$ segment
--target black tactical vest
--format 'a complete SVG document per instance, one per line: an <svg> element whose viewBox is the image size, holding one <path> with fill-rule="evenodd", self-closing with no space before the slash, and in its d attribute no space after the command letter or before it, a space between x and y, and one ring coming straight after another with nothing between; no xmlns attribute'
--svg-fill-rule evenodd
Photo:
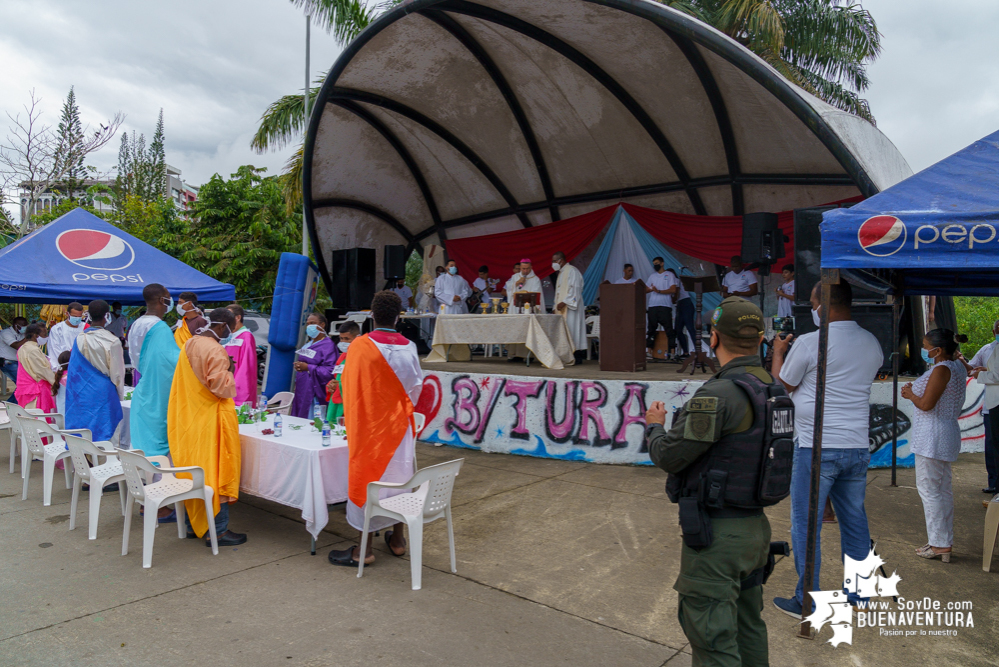
<svg viewBox="0 0 999 667"><path fill-rule="evenodd" d="M727 377L745 392L750 400L753 417L752 426L744 432L727 434L711 446L709 450L678 474L669 474L666 490L671 501L675 503L682 497L696 496L701 505L711 508L732 508L755 509L775 504L789 495L793 456L794 405L779 381L768 384L749 372Z"/></svg>

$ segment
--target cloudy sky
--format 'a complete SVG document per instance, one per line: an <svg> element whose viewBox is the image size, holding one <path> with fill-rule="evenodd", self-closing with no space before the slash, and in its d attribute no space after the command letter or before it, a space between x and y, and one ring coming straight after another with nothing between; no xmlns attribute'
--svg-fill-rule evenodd
<svg viewBox="0 0 999 667"><path fill-rule="evenodd" d="M85 122L96 123L120 111L127 115L125 130L151 135L161 106L165 116L168 162L181 169L187 181L199 185L216 172L226 175L247 162L277 173L290 151L257 155L248 146L265 106L283 94L301 92L304 76L304 16L286 0L172 0L157 3L132 0L0 0L0 112L17 112L32 88L41 96L48 121L57 122L61 103L71 85L75 87ZM872 85L867 95L881 130L895 143L916 171L999 128L999 42L993 33L999 22L999 3L994 0L953 0L945 5L931 0L867 0L862 4L872 12L883 34L883 55L870 69ZM340 51L331 36L313 30L312 71L317 76L327 71ZM89 162L103 171L116 165L117 139ZM0 113L0 136L6 133L6 117Z"/></svg>

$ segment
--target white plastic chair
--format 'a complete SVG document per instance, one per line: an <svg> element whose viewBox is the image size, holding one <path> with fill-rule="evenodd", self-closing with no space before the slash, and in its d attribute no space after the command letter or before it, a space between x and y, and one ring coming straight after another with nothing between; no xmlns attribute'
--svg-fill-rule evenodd
<svg viewBox="0 0 999 667"><path fill-rule="evenodd" d="M379 482L370 482L367 487L367 495L364 525L360 547L359 579L363 573L370 519L375 516L382 516L406 523L408 528L412 583L412 590L421 590L423 525L444 517L447 523L451 565L451 571L456 574L456 562L451 511L451 499L454 482L464 459L458 459L421 469L408 482L399 484ZM380 500L379 493L382 489L414 489L416 492L404 493Z"/></svg>
<svg viewBox="0 0 999 667"><path fill-rule="evenodd" d="M591 360L592 347L594 342L599 343L600 333L600 315L594 315L592 316L586 317L585 322L586 326L592 324L592 326L587 334L587 360Z"/></svg>
<svg viewBox="0 0 999 667"><path fill-rule="evenodd" d="M80 437L65 433L64 439L72 459L75 475L73 485L70 513L70 531L75 529L80 491L84 482L89 483L89 540L96 540L101 501L104 486L118 482L122 513L125 512L126 499L125 478L122 466L109 442L94 443ZM105 458L104 464L97 464L100 458ZM93 465L88 460L88 456L92 457ZM107 445L103 449L100 445Z"/></svg>
<svg viewBox="0 0 999 667"><path fill-rule="evenodd" d="M421 432L425 426L426 420L426 415L422 413L414 413L414 424L415 428L414 433L414 440L418 440ZM417 455L414 446L414 459L413 463L414 469L414 473L418 470Z"/></svg>
<svg viewBox="0 0 999 667"><path fill-rule="evenodd" d="M2 402L3 415L8 419L7 424L0 424L0 429L8 429L10 433L10 452L9 471L12 475L15 470L15 458L21 455L22 441L20 428L10 417L11 413L20 417L30 418L41 415L51 418L55 421L57 428L62 429L64 421L63 415L59 413L45 413L37 409L30 409L26 410L17 404Z"/></svg>
<svg viewBox="0 0 999 667"><path fill-rule="evenodd" d="M18 453L19 433L15 435L13 426L8 415L7 402L0 402L0 432L4 431L8 432L10 444L9 473L13 474L15 470L15 460Z"/></svg>
<svg viewBox="0 0 999 667"><path fill-rule="evenodd" d="M122 466L129 493L126 504L122 548L122 557L128 554L130 527L135 501L144 506L143 555L142 560L143 568L151 568L152 554L155 531L158 525L157 513L161 506L173 504L175 508L179 538L184 539L186 535L184 499L203 500L205 504L213 556L218 554L218 546L214 520L213 502L214 488L205 484L204 470L200 466L166 467L168 459L162 456L144 457L141 452L118 449L116 451ZM162 475L160 481L150 484L144 483L143 472L149 480L156 474ZM190 473L193 479L175 478L175 473ZM161 463L158 468L154 462Z"/></svg>
<svg viewBox="0 0 999 667"><path fill-rule="evenodd" d="M286 392L279 392L269 399L267 405L267 412L271 414L278 413L285 415L290 414L290 410L294 397L292 392L284 391Z"/></svg>
<svg viewBox="0 0 999 667"><path fill-rule="evenodd" d="M39 418L21 416L9 413L13 422L19 425L22 439L21 463L23 483L22 500L26 500L31 470L31 465L34 460L43 460L43 506L51 506L51 501L53 480L56 462L71 458L62 436L64 431L57 429ZM68 462L63 465L67 489L71 489L70 468ZM85 428L72 431L78 434L86 434L87 438L92 438L91 432ZM50 441L47 445L44 440Z"/></svg>

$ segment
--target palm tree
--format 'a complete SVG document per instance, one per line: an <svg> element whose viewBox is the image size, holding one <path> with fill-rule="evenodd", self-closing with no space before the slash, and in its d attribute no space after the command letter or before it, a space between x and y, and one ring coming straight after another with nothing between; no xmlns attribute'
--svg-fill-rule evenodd
<svg viewBox="0 0 999 667"><path fill-rule="evenodd" d="M659 0L663 4L688 14L725 33L755 53L791 82L833 106L874 122L868 102L859 95L870 86L865 68L881 53L880 34L870 13L858 4L846 4L841 0ZM369 8L362 0L290 0L296 7L304 9L316 25L333 34L341 45L348 43L384 11L398 4L402 0L386 0ZM303 95L285 95L270 105L264 113L250 146L259 153L283 148L302 135L305 129ZM287 162L282 176L286 201L290 211L301 207L301 183L304 149L301 145ZM322 79L310 91L310 107L318 94Z"/></svg>

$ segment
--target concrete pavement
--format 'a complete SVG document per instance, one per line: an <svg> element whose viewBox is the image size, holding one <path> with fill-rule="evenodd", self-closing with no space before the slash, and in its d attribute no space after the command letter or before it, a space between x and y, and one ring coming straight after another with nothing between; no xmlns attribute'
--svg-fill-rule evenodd
<svg viewBox="0 0 999 667"><path fill-rule="evenodd" d="M105 494L97 540L87 540L87 505L82 502L76 530L68 531L69 492L58 475L51 507L42 507L40 465L36 463L27 501L20 501L20 476L7 474L7 436L0 437L0 665L187 665L193 663L263 665L595 665L680 666L690 664L689 647L676 619L675 581L680 540L675 509L662 492L665 475L652 467L620 467L528 458L418 445L420 467L462 456L466 461L455 487L454 508L458 574L450 574L444 522L427 526L422 591L410 591L409 560L391 557L377 538L377 561L359 581L354 570L329 566L325 553L352 543L355 535L336 506L313 558L299 511L245 496L232 510L232 528L250 535L248 544L221 550L216 558L199 542L178 539L173 524L158 529L152 569L141 569L141 525L134 520L130 555L120 557L122 520L117 494ZM780 562L765 591L772 665L857 665L909 663L995 665L999 654L999 556L992 574L981 571L983 459L981 455L963 455L955 467L956 535L954 560L949 564L919 559L912 550L925 542L922 513L911 470L899 471L899 488L889 487L889 471L870 471L867 508L889 574L897 569L903 597L972 602L975 628L960 628L956 636L883 637L873 628L854 628L853 645L830 646L827 626L816 641L795 638L795 622L769 606L773 595L790 595L796 580L791 560ZM822 588L832 589L842 574L836 524L824 526ZM788 501L768 511L775 539L789 539Z"/></svg>

